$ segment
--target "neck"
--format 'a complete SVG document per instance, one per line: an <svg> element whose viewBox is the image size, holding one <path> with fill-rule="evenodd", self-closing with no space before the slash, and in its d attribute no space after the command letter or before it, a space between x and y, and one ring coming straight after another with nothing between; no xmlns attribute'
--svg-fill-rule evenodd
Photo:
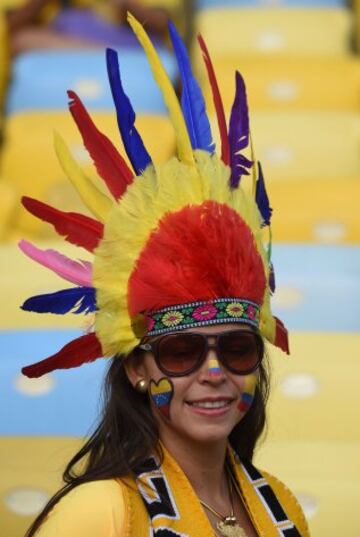
<svg viewBox="0 0 360 537"><path fill-rule="evenodd" d="M172 438L166 435L166 438L161 438L163 444L181 468L187 477L196 493L199 498L205 501L209 498L213 500L227 496L227 483L224 462L225 464L227 440L211 443L198 443L185 438Z"/></svg>

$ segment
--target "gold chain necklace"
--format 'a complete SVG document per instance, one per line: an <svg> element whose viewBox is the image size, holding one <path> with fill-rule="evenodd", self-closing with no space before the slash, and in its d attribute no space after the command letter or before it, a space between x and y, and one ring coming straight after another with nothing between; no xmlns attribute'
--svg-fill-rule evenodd
<svg viewBox="0 0 360 537"><path fill-rule="evenodd" d="M230 470L228 470L228 482L229 492L231 504L231 513L227 516L223 516L212 507L205 502L199 499L201 505L204 507L215 516L221 520L215 525L218 531L222 537L247 537L244 530L237 522L234 511L234 509L232 479L229 474Z"/></svg>

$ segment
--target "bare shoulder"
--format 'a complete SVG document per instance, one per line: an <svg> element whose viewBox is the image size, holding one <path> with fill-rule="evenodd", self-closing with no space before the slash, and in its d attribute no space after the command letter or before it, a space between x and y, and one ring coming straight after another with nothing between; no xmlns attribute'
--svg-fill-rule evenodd
<svg viewBox="0 0 360 537"><path fill-rule="evenodd" d="M52 509L37 535L41 537L82 537L86 535L90 537L121 537L125 536L126 518L126 511L124 497L123 486L120 481L113 479L90 482L80 485L69 492Z"/></svg>
<svg viewBox="0 0 360 537"><path fill-rule="evenodd" d="M262 474L266 479L276 494L279 500L283 506L289 518L293 521L300 532L302 537L310 537L310 533L307 521L301 506L295 495L292 492L282 481L265 471L261 471Z"/></svg>

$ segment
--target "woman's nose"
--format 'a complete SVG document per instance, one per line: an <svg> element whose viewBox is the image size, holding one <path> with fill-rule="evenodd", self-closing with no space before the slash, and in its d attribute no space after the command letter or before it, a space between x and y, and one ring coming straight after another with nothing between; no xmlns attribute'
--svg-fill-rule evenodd
<svg viewBox="0 0 360 537"><path fill-rule="evenodd" d="M207 355L206 359L201 369L202 379L207 381L216 383L224 379L224 372L222 366L219 361L215 350L216 349L210 348Z"/></svg>

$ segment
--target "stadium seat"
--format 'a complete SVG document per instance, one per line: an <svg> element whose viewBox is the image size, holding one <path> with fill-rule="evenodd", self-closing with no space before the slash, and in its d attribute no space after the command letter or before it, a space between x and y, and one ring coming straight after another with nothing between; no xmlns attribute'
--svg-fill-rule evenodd
<svg viewBox="0 0 360 537"><path fill-rule="evenodd" d="M291 113L262 112L254 113L252 119L252 128L257 156L262 161L267 180L285 179L289 180L312 177L332 179L360 177L360 119L359 114L328 112L295 111Z"/></svg>
<svg viewBox="0 0 360 537"><path fill-rule="evenodd" d="M237 55L320 56L341 56L348 53L349 49L352 29L352 16L350 10L343 8L260 8L234 8L216 8L199 11L195 19L195 30L203 35L213 59L224 58ZM219 40L219 31L226 27L226 32L222 33Z"/></svg>
<svg viewBox="0 0 360 537"><path fill-rule="evenodd" d="M338 525L337 513L341 512L341 533L350 537L357 537L358 527L358 493L360 486L360 474L357 462L360 443L342 441L340 435L336 441L282 441L273 441L269 438L262 445L255 456L255 461L260 468L265 468L282 481L294 492L301 504L308 521L311 536L337 536L334 524ZM313 419L312 406L309 413L307 407L304 411L304 420L320 422L318 414ZM336 396L333 392L333 396L329 402L329 407L325 408L326 415L332 415L332 410L336 406ZM334 419L331 424L332 429L336 431L337 423ZM335 416L341 420L343 415L346 411L344 406L342 414ZM294 425L296 425L296 417L290 412ZM283 402L283 412L286 413L287 403ZM336 391L334 382L334 392Z"/></svg>
<svg viewBox="0 0 360 537"><path fill-rule="evenodd" d="M358 112L360 108L360 58L348 55L337 59L335 63L333 58L282 58L242 57L237 56L223 58L215 63L215 69L225 109L230 110L234 98L235 86L235 71L239 70L245 81L251 110L266 109L276 110L300 109L333 110L352 110ZM209 111L213 110L213 104L208 81L203 62L197 64L198 78L204 90Z"/></svg>
<svg viewBox="0 0 360 537"><path fill-rule="evenodd" d="M285 7L289 6L300 7L307 7L311 8L318 7L323 7L327 8L332 7L342 7L346 6L346 0L198 0L196 6L198 10L210 8L225 7L255 7L264 8L284 6Z"/></svg>
<svg viewBox="0 0 360 537"><path fill-rule="evenodd" d="M360 176L352 180L340 177L336 180L324 180L317 178L310 178L306 180L274 181L269 184L268 188L271 204L274 209L272 220L273 235L277 242L317 242L326 244L345 243L360 244L360 213L358 208L360 196Z"/></svg>
<svg viewBox="0 0 360 537"><path fill-rule="evenodd" d="M2 461L7 461L4 465L0 482L0 515L2 532L9 537L22 537L32 521L50 497L61 485L61 476L66 464L80 447L81 443L80 438L62 437L50 437L16 436L14 437L0 437L0 456Z"/></svg>
<svg viewBox="0 0 360 537"><path fill-rule="evenodd" d="M274 243L272 258L275 271L276 291L272 299L274 314L285 322L290 331L347 332L355 332L359 330L360 323L359 319L360 289L358 276L360 264L360 250L359 246L337 245L291 244L282 244ZM334 307L339 314L334 313Z"/></svg>
<svg viewBox="0 0 360 537"><path fill-rule="evenodd" d="M290 358L286 359L282 353L273 348L269 349L271 356L273 375L273 391L271 399L271 405L269 439L279 441L343 441L360 442L360 430L354 426L356 409L360 399L356 385L360 368L356 350L360 342L360 333L335 333L315 332L293 332L290 340L292 352ZM343 406L336 405L336 398L341 393L342 403L349 411L344 415ZM346 359L346 368L339 367L340 358ZM288 412L283 412L285 406ZM332 313L336 315L336 310Z"/></svg>
<svg viewBox="0 0 360 537"><path fill-rule="evenodd" d="M0 178L0 242L7 239L10 227L11 228L14 216L17 211L17 207L18 201L16 194L12 186L7 182Z"/></svg>
<svg viewBox="0 0 360 537"><path fill-rule="evenodd" d="M113 109L113 102L107 78L105 50L89 50L36 50L24 53L15 59L12 70L12 84L9 90L7 102L7 113L11 114L25 111L44 110L54 110L66 108L68 102L66 91L71 89L77 92L83 100L85 104L93 109ZM137 113L143 113L162 114L166 110L161 93L151 74L151 69L141 48L119 50L119 61L124 88L132 102L133 106ZM162 49L160 55L171 79L175 79L177 71L173 57L166 49ZM147 83L147 91L143 93L143 88L139 80L139 73L146 77Z"/></svg>
<svg viewBox="0 0 360 537"><path fill-rule="evenodd" d="M250 127L252 131L256 156L262 163L266 181L287 180L315 178L322 179L352 179L360 177L360 116L354 113L305 111L275 112L261 111L252 113ZM216 122L211 119L213 138L217 143L219 137Z"/></svg>
<svg viewBox="0 0 360 537"><path fill-rule="evenodd" d="M15 191L18 201L23 194L34 197L58 207L76 211L84 211L84 207L70 183L66 178L57 160L53 146L53 132L55 128L65 140L82 167L90 176L94 176L95 172L88 154L84 148L81 138L68 112L51 112L43 110L42 112L30 112L12 115L8 118L2 160L2 175ZM174 150L174 132L167 116L145 115L137 115L137 127L144 140L146 146L155 162L162 162L168 159ZM95 112L91 115L98 128L108 136L124 155L114 112ZM19 211L13 228L27 234L37 233L52 234L47 228L19 207Z"/></svg>

